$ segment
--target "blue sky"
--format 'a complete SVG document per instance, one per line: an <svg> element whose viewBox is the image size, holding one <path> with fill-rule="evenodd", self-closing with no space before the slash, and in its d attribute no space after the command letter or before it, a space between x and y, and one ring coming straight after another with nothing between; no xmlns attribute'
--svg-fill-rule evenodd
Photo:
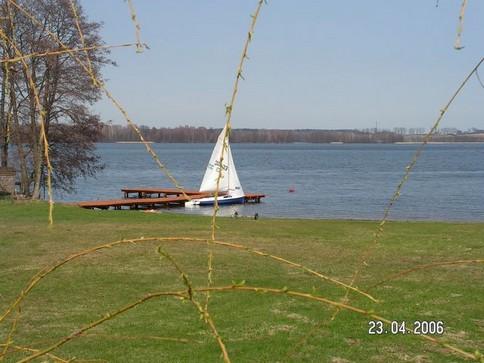
<svg viewBox="0 0 484 363"><path fill-rule="evenodd" d="M457 52L453 49L461 0L440 0L438 8L435 0L386 1L382 0L352 1L308 1L271 0L262 10L250 49L238 100L234 108L233 128L315 128L324 129L347 128L373 128L377 121L380 128L407 127L430 127L442 107L466 75L484 54L484 1L469 1L466 14L462 42L465 48ZM127 109L136 123L159 127L170 127L187 124L196 126L223 127L225 103L229 100L236 68L250 21L249 14L256 8L257 0L133 0L142 30L142 39L152 48L141 54L126 48L113 50L111 57L119 66L104 69L108 87ZM80 0L90 19L104 22L103 37L108 44L134 42L135 34L126 2L121 0ZM442 127L484 128L484 90L474 77L444 119ZM120 124L124 123L122 116L106 99L93 106L104 120ZM484 66L481 72L484 81Z"/></svg>

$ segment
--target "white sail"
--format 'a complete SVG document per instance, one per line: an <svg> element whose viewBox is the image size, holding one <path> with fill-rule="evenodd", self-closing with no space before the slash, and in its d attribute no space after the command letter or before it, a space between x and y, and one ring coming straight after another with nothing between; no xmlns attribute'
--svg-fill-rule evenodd
<svg viewBox="0 0 484 363"><path fill-rule="evenodd" d="M230 146L227 139L227 143L223 154L222 169L222 173L219 184L219 192L225 192L234 197L239 197L244 196L244 193L238 177L232 155ZM200 192L215 192L217 188L217 179L219 175L220 167L220 158L221 158L224 145L224 137L226 130L225 126L218 138L210 159L200 188Z"/></svg>

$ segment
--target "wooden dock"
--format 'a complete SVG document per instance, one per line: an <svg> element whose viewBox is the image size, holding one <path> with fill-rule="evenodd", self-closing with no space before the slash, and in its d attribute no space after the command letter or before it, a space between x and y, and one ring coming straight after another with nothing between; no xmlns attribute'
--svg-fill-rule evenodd
<svg viewBox="0 0 484 363"><path fill-rule="evenodd" d="M105 200L91 201L79 202L78 205L83 208L93 209L95 208L102 209L106 209L113 208L118 210L127 207L131 209L151 208L155 209L159 208L163 206L178 205L182 205L190 199L183 197L170 197L166 198L129 198L121 199Z"/></svg>
<svg viewBox="0 0 484 363"><path fill-rule="evenodd" d="M198 191L192 190L183 190L183 192L180 189L172 188L124 188L120 190L124 193L124 198L131 198L133 193L139 198L150 198L154 196L152 195L157 195L158 198L172 196L178 196L183 195L184 192L187 196L197 196L208 193L202 193Z"/></svg>
<svg viewBox="0 0 484 363"><path fill-rule="evenodd" d="M123 188L124 198L120 199L89 201L78 202L77 205L83 208L90 209L108 209L112 208L116 210L126 209L157 209L165 207L177 207L184 206L184 203L190 200L213 196L213 193L207 193L191 190L183 190L186 196L183 196L183 192L179 189L171 188ZM245 203L260 203L265 194L245 194ZM226 193L221 193L218 195L223 195Z"/></svg>

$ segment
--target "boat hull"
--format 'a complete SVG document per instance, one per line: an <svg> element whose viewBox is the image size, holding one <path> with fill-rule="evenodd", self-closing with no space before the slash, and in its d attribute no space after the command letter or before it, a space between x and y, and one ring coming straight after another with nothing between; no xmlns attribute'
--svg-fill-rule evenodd
<svg viewBox="0 0 484 363"><path fill-rule="evenodd" d="M218 200L218 205L241 204L245 203L245 196L237 197L232 197L224 196L226 197L221 197L217 198ZM191 200L190 202L185 203L185 206L213 206L215 202L215 198L213 197L209 197L205 198Z"/></svg>

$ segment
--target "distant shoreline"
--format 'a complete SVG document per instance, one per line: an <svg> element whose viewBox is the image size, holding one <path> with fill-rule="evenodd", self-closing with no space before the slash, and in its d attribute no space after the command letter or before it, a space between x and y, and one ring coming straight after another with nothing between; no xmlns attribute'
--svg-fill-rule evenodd
<svg viewBox="0 0 484 363"><path fill-rule="evenodd" d="M427 142L427 144L484 144L484 141L430 141L432 142ZM405 142L394 142L394 144L422 144L422 142L420 141L409 141Z"/></svg>
<svg viewBox="0 0 484 363"><path fill-rule="evenodd" d="M367 145L407 145L422 144L422 141L410 141L388 142L255 142L246 141L242 142L231 142L231 144L297 144L312 145L316 144L329 145ZM213 144L213 142L163 142L147 141L143 142L139 141L99 141L96 143L111 144ZM453 144L484 144L484 141L431 141L426 144L442 145Z"/></svg>
<svg viewBox="0 0 484 363"><path fill-rule="evenodd" d="M359 130L355 129L326 130L320 129L295 129L291 130L281 129L232 129L230 133L230 143L319 143L323 144L352 143L383 143L387 144L398 143L416 143L421 142L427 138L427 129L397 129L395 131L370 129ZM160 128L140 126L140 130L145 140L162 143L215 143L217 139L221 129L208 128L202 127L182 126L174 128ZM457 142L484 142L484 130L474 129L467 131L462 131L455 129L434 131L431 138L432 142L452 143ZM103 125L99 140L105 142L140 142L139 136L127 126L115 125Z"/></svg>

